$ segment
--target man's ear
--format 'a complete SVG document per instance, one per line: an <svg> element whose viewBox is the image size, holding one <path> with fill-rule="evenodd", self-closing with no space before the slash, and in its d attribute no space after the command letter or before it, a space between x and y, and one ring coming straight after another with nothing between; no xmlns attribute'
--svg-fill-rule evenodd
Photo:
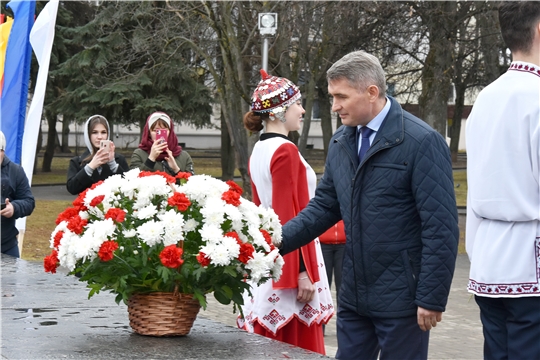
<svg viewBox="0 0 540 360"><path fill-rule="evenodd" d="M379 88L375 85L370 85L369 87L368 85L367 91L369 95L369 98L370 102L374 102L379 96Z"/></svg>

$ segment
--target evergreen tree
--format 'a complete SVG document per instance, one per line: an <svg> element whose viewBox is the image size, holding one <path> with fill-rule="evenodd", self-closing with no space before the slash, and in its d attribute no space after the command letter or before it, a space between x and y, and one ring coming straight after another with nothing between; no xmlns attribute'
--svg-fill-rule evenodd
<svg viewBox="0 0 540 360"><path fill-rule="evenodd" d="M197 64L192 61L191 50L176 39L176 34L182 32L183 24L164 8L164 3L156 2L105 2L97 8L96 16L88 23L73 28L61 27L61 32L65 34L67 46L80 46L81 50L62 64L52 75L66 84L51 108L68 117L81 121L93 114L102 114L112 123L132 124L137 122L142 128L148 115L154 111L165 111L177 122L186 121L198 127L209 125L211 110L211 94L196 71Z"/></svg>

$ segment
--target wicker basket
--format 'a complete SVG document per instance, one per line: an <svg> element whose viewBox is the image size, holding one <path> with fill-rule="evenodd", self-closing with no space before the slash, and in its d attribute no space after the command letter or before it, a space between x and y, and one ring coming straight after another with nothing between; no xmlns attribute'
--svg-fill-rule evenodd
<svg viewBox="0 0 540 360"><path fill-rule="evenodd" d="M200 303L191 295L174 292L154 292L156 293L138 294L131 296L128 302L128 309L130 325L135 332L142 335L159 336L180 336L187 335L190 331L200 309Z"/></svg>

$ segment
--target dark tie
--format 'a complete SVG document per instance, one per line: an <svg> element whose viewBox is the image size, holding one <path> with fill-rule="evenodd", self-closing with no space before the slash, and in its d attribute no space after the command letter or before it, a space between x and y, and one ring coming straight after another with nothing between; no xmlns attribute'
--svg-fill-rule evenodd
<svg viewBox="0 0 540 360"><path fill-rule="evenodd" d="M373 132L373 130L365 126L360 129L361 138L361 142L360 147L358 154L359 159L359 163L361 163L366 153L370 147L370 143L369 138Z"/></svg>

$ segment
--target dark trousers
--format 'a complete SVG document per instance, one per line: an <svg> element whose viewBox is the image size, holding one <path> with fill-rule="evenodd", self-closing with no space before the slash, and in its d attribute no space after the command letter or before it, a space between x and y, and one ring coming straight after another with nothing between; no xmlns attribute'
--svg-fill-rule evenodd
<svg viewBox="0 0 540 360"><path fill-rule="evenodd" d="M483 327L484 341L484 359L490 360L501 359L519 359L536 360L540 359L540 297L502 298L492 298L475 296L475 300L480 308L480 316Z"/></svg>
<svg viewBox="0 0 540 360"><path fill-rule="evenodd" d="M429 332L422 331L418 325L416 316L394 319L372 318L361 316L357 313L342 306L338 309L337 326L338 349L336 359L376 360L379 355L381 360L392 360L427 359L429 338Z"/></svg>
<svg viewBox="0 0 540 360"><path fill-rule="evenodd" d="M16 242L16 245L7 250L2 250L2 253L13 256L14 257L19 258L20 256L18 244Z"/></svg>
<svg viewBox="0 0 540 360"><path fill-rule="evenodd" d="M326 269L327 277L330 288L332 287L332 277L334 276L335 287L336 291L336 298L339 302L339 292L341 284L342 272L342 265L344 252L345 248L345 244L327 244L321 243L321 248ZM337 309L337 303L336 306Z"/></svg>

